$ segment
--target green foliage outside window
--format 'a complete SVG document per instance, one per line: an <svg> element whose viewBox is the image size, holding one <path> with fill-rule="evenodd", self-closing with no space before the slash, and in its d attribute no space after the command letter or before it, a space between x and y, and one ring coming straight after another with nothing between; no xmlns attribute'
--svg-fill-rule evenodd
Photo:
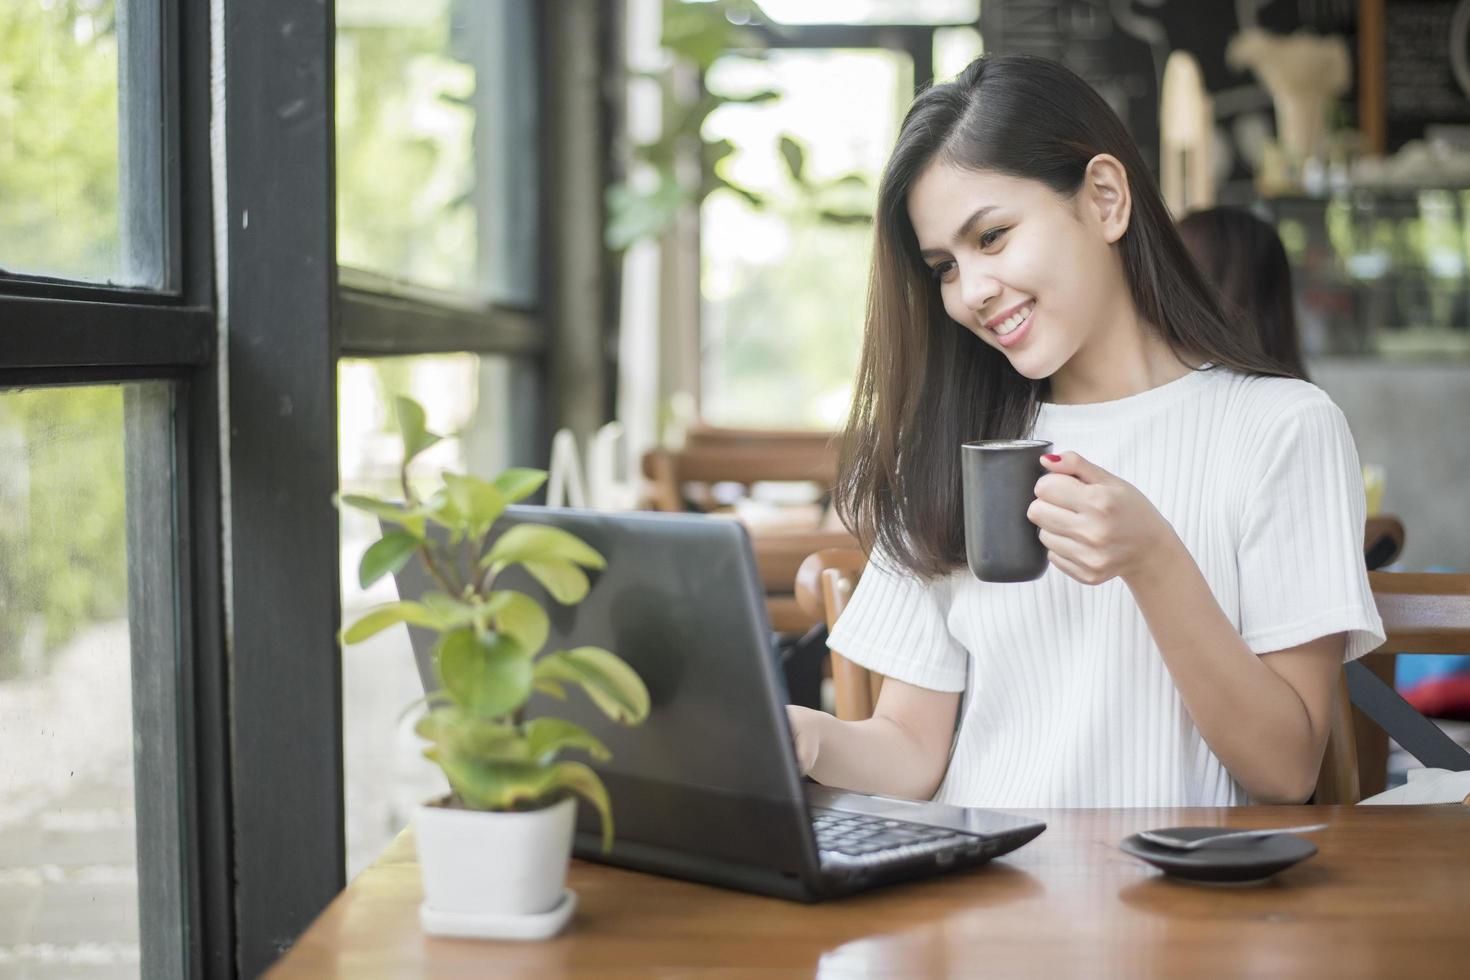
<svg viewBox="0 0 1470 980"><path fill-rule="evenodd" d="M117 40L112 0L8 0L0 5L0 268L13 272L58 275L102 282L114 273L119 249L118 178Z"/></svg>
<svg viewBox="0 0 1470 980"><path fill-rule="evenodd" d="M0 269L105 281L115 270L118 250L118 171L117 40L113 0L56 0L0 3ZM0 678L18 671L25 638L39 639L43 653L55 650L88 623L125 614L127 597L121 389L114 387L0 392L0 650Z"/></svg>
<svg viewBox="0 0 1470 980"><path fill-rule="evenodd" d="M0 680L20 670L28 632L39 627L43 655L53 652L88 624L127 614L126 530L122 393L119 387L89 387L0 393L0 446L6 459L0 477Z"/></svg>
<svg viewBox="0 0 1470 980"><path fill-rule="evenodd" d="M473 151L474 113L469 101L477 85L473 67L453 57L448 3L437 16L393 21L340 24L336 44L336 103L338 246L340 265L445 290L469 291L475 287L477 248L473 194ZM349 16L355 4L339 4L339 19Z"/></svg>

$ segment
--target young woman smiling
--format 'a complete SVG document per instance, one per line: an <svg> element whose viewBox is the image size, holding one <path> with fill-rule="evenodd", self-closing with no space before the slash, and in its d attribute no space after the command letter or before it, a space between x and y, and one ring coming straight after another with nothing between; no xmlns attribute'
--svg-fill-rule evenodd
<svg viewBox="0 0 1470 980"><path fill-rule="evenodd" d="M1127 131L1099 96L1063 66L1030 57L990 57L919 95L907 115L880 187L864 346L838 488L839 513L872 551L868 568L828 642L834 650L887 677L872 719L851 723L795 706L788 711L802 769L820 782L862 791L991 806L1217 805L1305 800L1316 782L1340 665L1383 639L1362 559L1364 500L1357 454L1342 414L1319 389L1286 376L1232 326L1189 256ZM980 583L965 568L959 461L963 441L1025 437L1053 441L1029 514L1054 566L1037 582Z"/></svg>

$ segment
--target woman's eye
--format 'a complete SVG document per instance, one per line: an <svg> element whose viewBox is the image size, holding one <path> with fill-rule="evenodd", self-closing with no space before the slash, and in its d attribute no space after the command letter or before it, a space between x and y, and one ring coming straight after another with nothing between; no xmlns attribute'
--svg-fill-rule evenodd
<svg viewBox="0 0 1470 980"><path fill-rule="evenodd" d="M998 228L986 231L980 236L979 243L983 249L988 249L994 246L1005 234L1010 229L1006 228Z"/></svg>
<svg viewBox="0 0 1470 980"><path fill-rule="evenodd" d="M947 278L956 267L955 262L951 260L947 260L931 266L931 273L936 281L941 281Z"/></svg>

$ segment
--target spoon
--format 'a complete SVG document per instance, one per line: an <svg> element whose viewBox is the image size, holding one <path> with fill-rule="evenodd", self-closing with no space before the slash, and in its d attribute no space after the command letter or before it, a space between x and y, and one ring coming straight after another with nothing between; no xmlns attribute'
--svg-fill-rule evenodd
<svg viewBox="0 0 1470 980"><path fill-rule="evenodd" d="M1190 840L1172 836L1166 832L1145 830L1138 833L1138 837L1151 843L1177 850L1188 851L1225 842L1231 843L1283 834L1298 834L1324 830L1328 825L1324 823L1292 827L1231 831Z"/></svg>

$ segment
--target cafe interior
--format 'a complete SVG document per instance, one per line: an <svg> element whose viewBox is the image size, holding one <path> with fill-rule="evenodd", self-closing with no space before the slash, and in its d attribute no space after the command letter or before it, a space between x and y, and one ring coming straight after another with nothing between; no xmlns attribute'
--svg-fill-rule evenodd
<svg viewBox="0 0 1470 980"><path fill-rule="evenodd" d="M333 0L13 0L0 15L0 978L556 976L1463 976L1470 900L1470 56L1470 0ZM1324 391L1346 419L1362 472L1362 575L1382 623L1381 645L1337 670L1315 787L1292 801L1224 806L1189 794L1123 806L956 805L822 787L794 735L788 703L858 727L884 724L884 673L826 644L868 569L872 547L834 500L863 344L879 183L910 102L984 55L1062 62L1121 118L1174 220L1221 209L1264 230L1289 265L1290 372ZM1260 286L1259 274L1218 257L1204 272Z"/></svg>

